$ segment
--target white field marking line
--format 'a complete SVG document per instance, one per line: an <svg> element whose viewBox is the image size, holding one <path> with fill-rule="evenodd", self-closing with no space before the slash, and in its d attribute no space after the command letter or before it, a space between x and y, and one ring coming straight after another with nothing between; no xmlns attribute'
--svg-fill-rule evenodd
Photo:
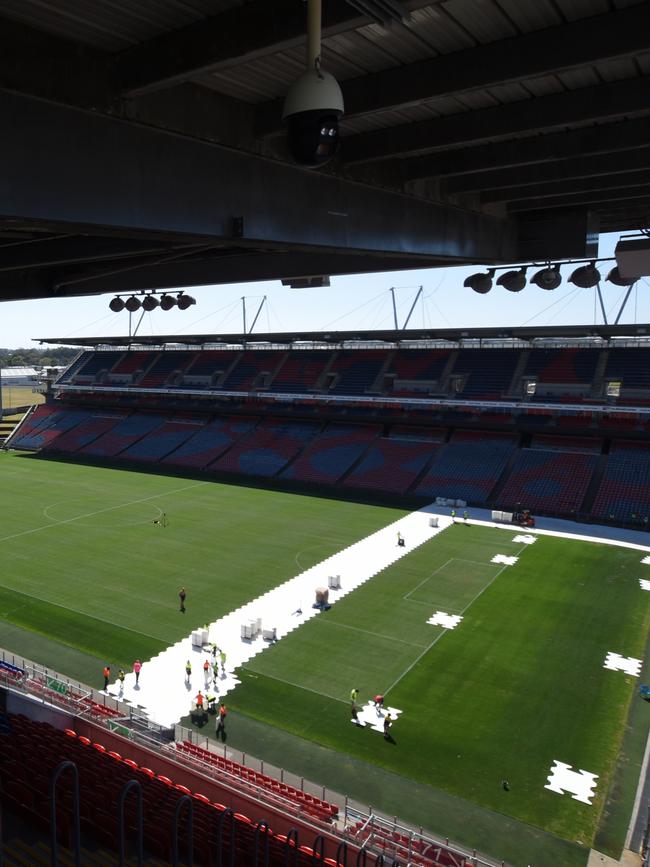
<svg viewBox="0 0 650 867"><path fill-rule="evenodd" d="M92 517L112 511L178 493L209 484L208 482L200 482L169 491L163 492L150 496L120 504L116 506L107 507L93 512L54 522L49 524L23 531L0 538L0 542L3 542L56 527L76 521Z"/></svg>
<svg viewBox="0 0 650 867"><path fill-rule="evenodd" d="M650 547L648 546L619 539L599 537L580 534L557 530L549 530L538 528L526 528L526 532L540 536L548 536L556 538L563 538L578 541L585 541L597 544L611 545L617 547L622 547L640 551L650 553ZM492 527L498 529L504 529L513 531L513 525L502 524L498 522L475 519L470 519L469 523L479 526Z"/></svg>
<svg viewBox="0 0 650 867"><path fill-rule="evenodd" d="M444 634L451 631L440 627L443 631L431 643L401 675L399 678L384 691L384 695L387 695L415 666L420 660L435 644ZM461 611L460 614L464 615L469 608L494 582L506 568L511 568L504 565L498 571L495 576L491 579ZM519 555L530 546L525 545L519 552Z"/></svg>
<svg viewBox="0 0 650 867"><path fill-rule="evenodd" d="M0 583L0 588L7 590L12 593L16 593L38 601L50 605L72 612L78 616L95 620L101 623L105 623L113 626L136 634L145 636L165 644L168 639L146 633L139 629L132 629L121 624L83 612L60 603L50 601L39 596L25 592L24 590L19 590ZM48 635L44 637L66 644L60 639L52 635ZM10 613L15 610L17 609L10 609Z"/></svg>
<svg viewBox="0 0 650 867"><path fill-rule="evenodd" d="M57 519L49 514L50 510L62 505L65 505L71 502L75 502L73 498L68 500L58 501L54 503L50 504L43 508L42 513L45 518L54 523L56 523ZM142 520L129 522L129 526L135 526L150 523L152 519L148 518ZM163 514L163 510L158 506L152 507L157 510L157 515L154 514L154 518L160 518ZM79 520L80 516L76 516L73 520Z"/></svg>
<svg viewBox="0 0 650 867"><path fill-rule="evenodd" d="M634 804L626 836L625 845L626 850L630 848L632 836L633 836L637 821L647 774L648 765L650 758L650 733L649 733L644 754L641 771L639 778Z"/></svg>
<svg viewBox="0 0 650 867"><path fill-rule="evenodd" d="M422 581L401 598L405 600L425 605L430 606L430 603L417 600L411 600L410 596L414 593L432 577L440 572L450 564L454 562L462 562L480 566L491 565L476 561L468 560L461 558L450 558L449 560L432 572Z"/></svg>
<svg viewBox="0 0 650 867"><path fill-rule="evenodd" d="M331 626L343 628L371 636L375 638L380 638L399 643L412 647L419 648L423 646L397 638L380 633L370 631L346 624L340 623L327 619L323 619L322 622L330 625ZM316 619L316 622L320 622L320 619Z"/></svg>
<svg viewBox="0 0 650 867"><path fill-rule="evenodd" d="M239 667L242 673L248 672L256 677L262 677L272 679L278 682L295 687L295 688L307 691L319 696L328 698L335 701L343 703L349 703L344 699L338 698L331 695L300 684L295 683L279 677L247 668L246 663L244 663ZM243 682L241 677L239 682Z"/></svg>

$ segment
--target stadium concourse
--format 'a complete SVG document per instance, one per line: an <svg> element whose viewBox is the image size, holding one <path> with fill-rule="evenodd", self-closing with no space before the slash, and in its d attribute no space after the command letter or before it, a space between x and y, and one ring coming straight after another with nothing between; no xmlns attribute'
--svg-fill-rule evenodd
<svg viewBox="0 0 650 867"><path fill-rule="evenodd" d="M207 626L207 643L197 646L191 634L143 664L138 685L134 673L126 675L122 690L119 680L109 686L109 694L137 706L152 721L164 727L171 727L190 712L198 692L221 699L234 689L239 682L235 672L238 667L322 611L313 605L318 588L328 588L329 604L334 603L415 548L429 540L452 523L452 518L444 516L432 519L437 508L431 505L409 514L310 568L256 599ZM225 654L225 668L213 684L211 647L215 643ZM340 579L340 588L328 587L330 575ZM251 622L255 624L252 635L242 635ZM191 677L184 676L188 659L192 667ZM211 667L206 678L203 667L206 659ZM263 630L267 630L274 636L265 640ZM400 537L405 541L403 545L397 544Z"/></svg>

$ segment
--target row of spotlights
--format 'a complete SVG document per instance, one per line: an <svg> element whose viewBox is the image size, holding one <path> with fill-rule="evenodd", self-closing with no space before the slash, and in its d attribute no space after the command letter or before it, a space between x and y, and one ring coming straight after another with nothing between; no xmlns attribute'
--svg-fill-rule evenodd
<svg viewBox="0 0 650 867"><path fill-rule="evenodd" d="M601 280L601 275L593 261L574 270L568 278L569 282L580 288L594 288ZM536 272L529 281L545 290L550 291L557 289L562 281L559 263L545 267ZM527 266L517 270L507 271L500 275L496 282L510 292L519 292L523 290L526 284L526 278ZM495 269L488 269L488 272L480 272L469 277L464 282L464 286L472 289L479 294L485 294L491 291ZM607 275L606 280L617 286L625 287L635 282L636 278L625 278L621 276L618 267L614 267Z"/></svg>
<svg viewBox="0 0 650 867"><path fill-rule="evenodd" d="M166 312L176 306L181 310L185 310L196 303L196 299L191 296L180 292L177 296L167 294L163 294L160 299L152 294L145 295L142 299L134 295L128 297L126 300L119 296L114 297L109 303L109 307L113 312L118 313L125 309L131 313L135 312L141 308L148 313L159 307Z"/></svg>

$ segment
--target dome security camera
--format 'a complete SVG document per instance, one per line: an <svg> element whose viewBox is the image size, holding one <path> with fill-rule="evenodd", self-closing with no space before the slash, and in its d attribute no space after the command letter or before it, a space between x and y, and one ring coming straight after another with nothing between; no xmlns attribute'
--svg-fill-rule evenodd
<svg viewBox="0 0 650 867"><path fill-rule="evenodd" d="M293 159L300 165L311 167L321 166L332 158L337 150L339 139L339 119L345 110L342 93L337 81L330 73L314 68L303 73L293 84L287 94L284 105L282 118L287 124L288 146Z"/></svg>

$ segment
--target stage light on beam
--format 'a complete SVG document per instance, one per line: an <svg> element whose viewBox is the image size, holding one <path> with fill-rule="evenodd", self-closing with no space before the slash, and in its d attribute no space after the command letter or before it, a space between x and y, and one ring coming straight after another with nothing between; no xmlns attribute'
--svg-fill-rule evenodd
<svg viewBox="0 0 650 867"><path fill-rule="evenodd" d="M141 307L141 303L139 299L135 296L130 296L125 303L125 308L131 313L138 311Z"/></svg>
<svg viewBox="0 0 650 867"><path fill-rule="evenodd" d="M167 311L171 310L176 304L176 299L173 295L163 294L163 295L160 301L160 306L162 310Z"/></svg>
<svg viewBox="0 0 650 867"><path fill-rule="evenodd" d="M627 287L636 282L640 278L636 277L623 277L621 274L618 266L611 269L606 278L606 281L620 287Z"/></svg>
<svg viewBox="0 0 650 867"><path fill-rule="evenodd" d="M125 305L124 301L121 297L117 296L110 301L109 306L110 310L116 313L120 312L124 309Z"/></svg>
<svg viewBox="0 0 650 867"><path fill-rule="evenodd" d="M491 290L494 273L494 269L488 269L488 272L480 272L469 276L465 280L463 285L480 294L486 294Z"/></svg>
<svg viewBox="0 0 650 867"><path fill-rule="evenodd" d="M154 294L150 294L146 295L142 302L142 306L143 310L147 312L151 312L159 306L159 300Z"/></svg>
<svg viewBox="0 0 650 867"><path fill-rule="evenodd" d="M508 291L516 293L522 291L526 284L526 269L525 267L518 270L513 270L503 273L497 280L497 285L503 286Z"/></svg>
<svg viewBox="0 0 650 867"><path fill-rule="evenodd" d="M554 290L560 286L561 282L560 265L550 265L540 270L532 277L531 282L543 289L549 291Z"/></svg>
<svg viewBox="0 0 650 867"><path fill-rule="evenodd" d="M580 288L594 288L601 280L601 275L595 264L595 260L574 270L568 279L571 283Z"/></svg>
<svg viewBox="0 0 650 867"><path fill-rule="evenodd" d="M183 293L179 293L177 297L177 305L180 310L186 310L191 306L196 304L196 300L194 297L187 295Z"/></svg>

